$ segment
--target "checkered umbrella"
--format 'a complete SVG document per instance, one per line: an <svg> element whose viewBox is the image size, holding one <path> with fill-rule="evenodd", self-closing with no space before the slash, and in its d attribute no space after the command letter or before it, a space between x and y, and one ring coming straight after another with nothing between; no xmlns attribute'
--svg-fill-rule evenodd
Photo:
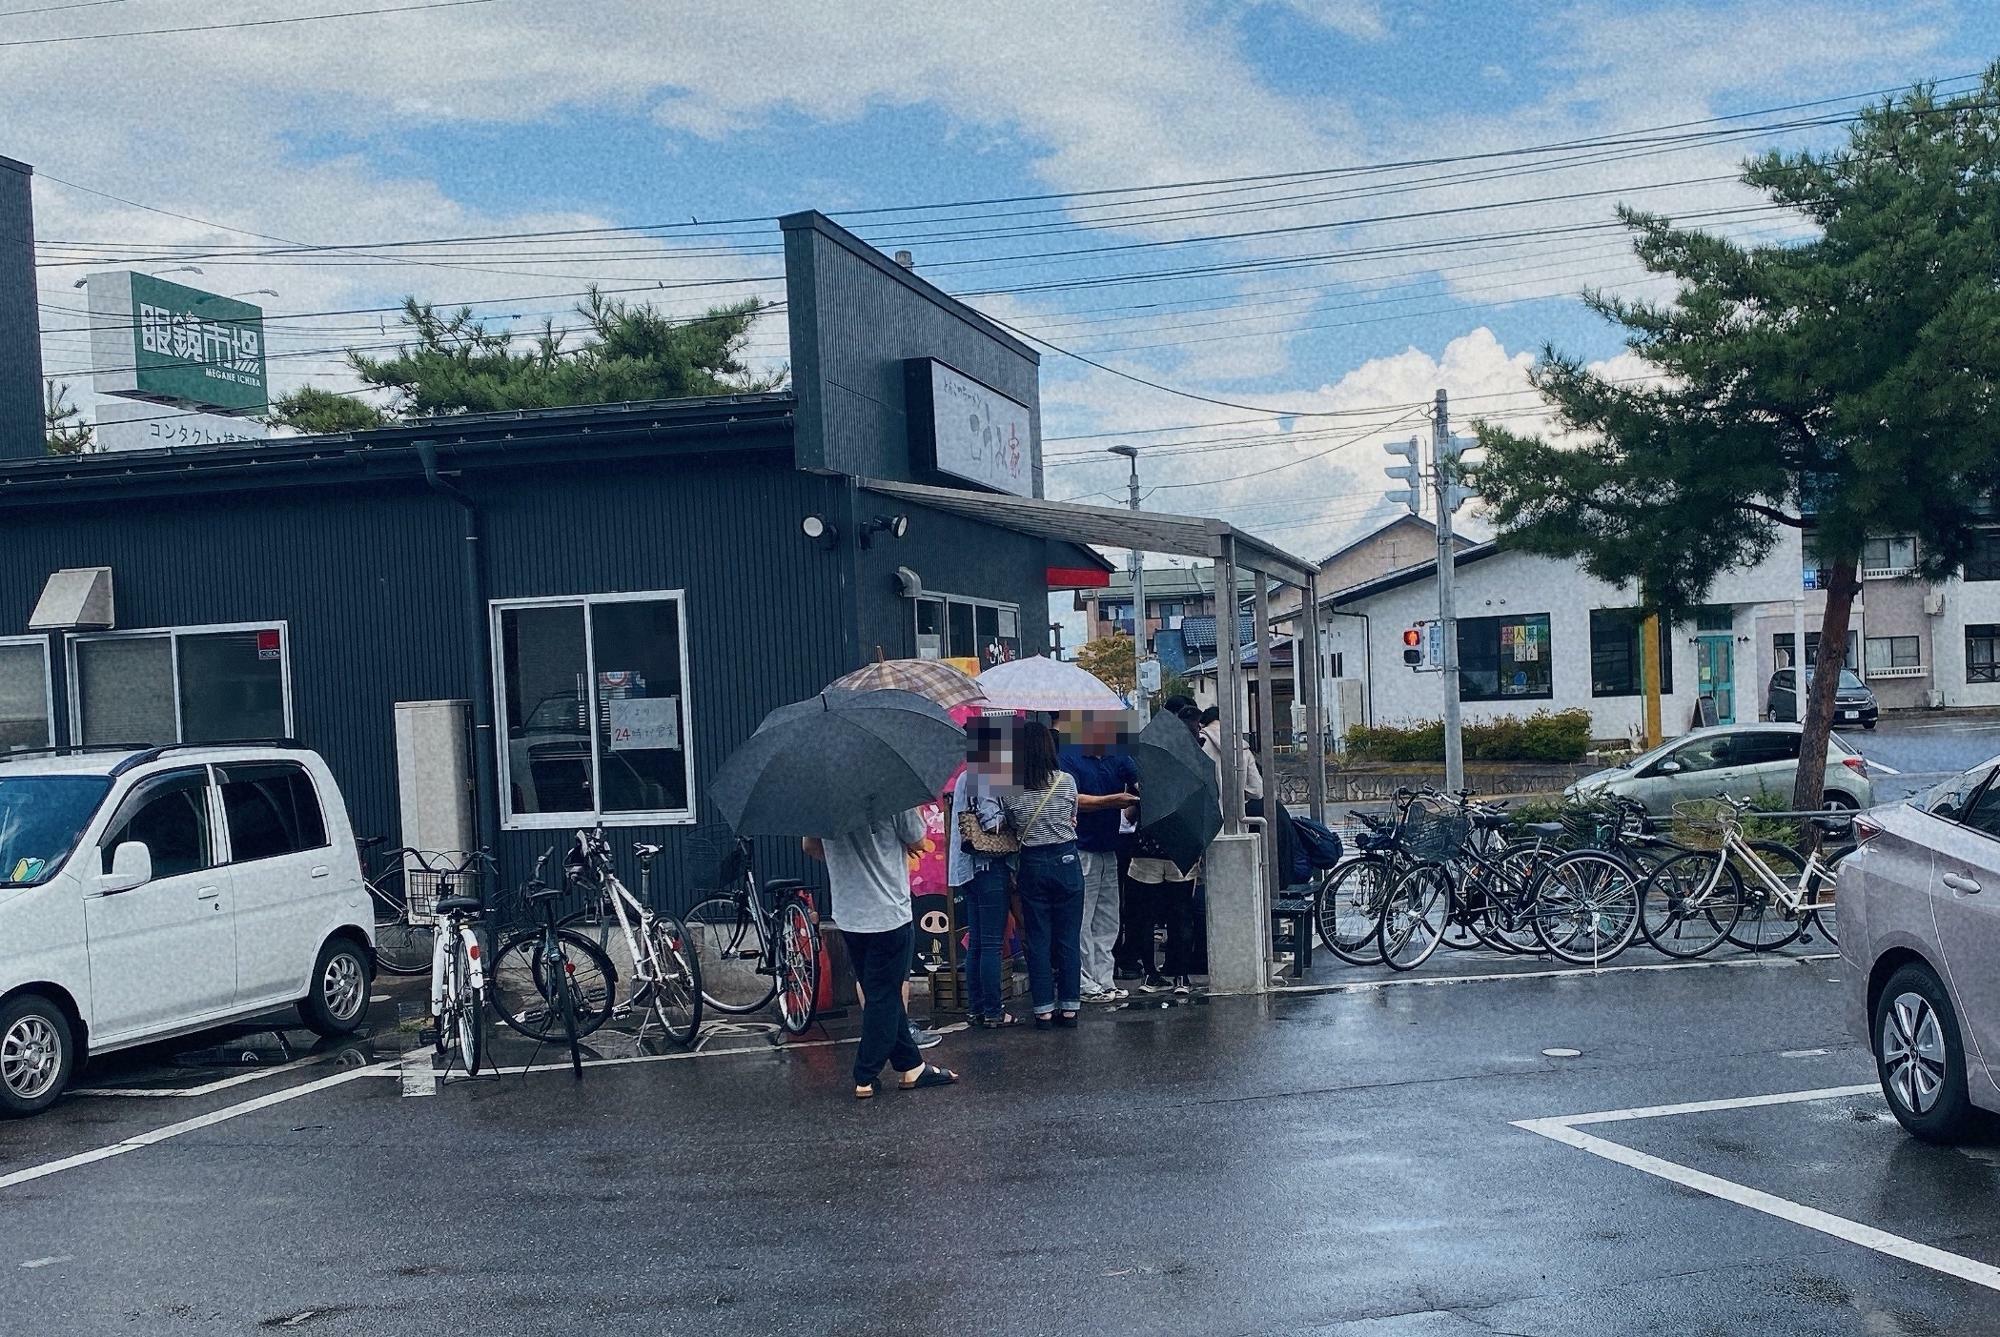
<svg viewBox="0 0 2000 1337"><path fill-rule="evenodd" d="M899 690L915 693L946 708L982 703L986 700L986 693L976 680L955 667L938 661L911 659L879 661L838 678L828 685L828 689L854 691Z"/></svg>

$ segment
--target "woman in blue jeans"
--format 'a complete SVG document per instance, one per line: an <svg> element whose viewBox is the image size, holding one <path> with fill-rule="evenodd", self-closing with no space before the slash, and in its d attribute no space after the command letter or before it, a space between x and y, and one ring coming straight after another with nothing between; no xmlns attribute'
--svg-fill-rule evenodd
<svg viewBox="0 0 2000 1337"><path fill-rule="evenodd" d="M1003 781L1005 723L996 719L975 719L968 724L968 761L952 791L948 830L951 840L947 880L962 896L966 909L968 949L964 962L969 1019L974 1026L992 1028L1019 1026L1021 1020L1006 1012L1002 1000L1001 979L1012 863L1007 855L982 853L968 844L963 835L963 815L970 813L982 830L995 835L1005 830L1006 816L995 790L995 779Z"/></svg>
<svg viewBox="0 0 2000 1337"><path fill-rule="evenodd" d="M1076 1026L1081 1005L1080 939L1083 913L1083 874L1076 842L1077 792L1074 779L1058 766L1056 736L1047 725L1033 721L1023 726L1015 752L1015 787L1001 799L1008 821L1023 846L1017 860L1030 986L1037 1029Z"/></svg>

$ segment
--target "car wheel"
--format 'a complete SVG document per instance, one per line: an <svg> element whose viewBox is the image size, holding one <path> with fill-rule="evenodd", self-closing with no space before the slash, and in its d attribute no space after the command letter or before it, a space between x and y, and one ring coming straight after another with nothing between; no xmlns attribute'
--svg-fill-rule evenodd
<svg viewBox="0 0 2000 1337"><path fill-rule="evenodd" d="M16 1116L35 1114L53 1104L67 1085L75 1060L74 1036L68 1019L52 1001L39 995L27 993L0 1007L0 1112Z"/></svg>
<svg viewBox="0 0 2000 1337"><path fill-rule="evenodd" d="M1863 725L1864 730L1872 732L1877 728L1878 721L1865 721Z"/></svg>
<svg viewBox="0 0 2000 1337"><path fill-rule="evenodd" d="M1895 1117L1910 1134L1926 1142L1945 1143L1961 1140L1971 1129L1975 1117L1967 1092L1964 1053L1956 1013L1942 984L1929 966L1913 962L1898 969L1888 980L1876 1004L1871 1036L1881 1087Z"/></svg>
<svg viewBox="0 0 2000 1337"><path fill-rule="evenodd" d="M351 938L335 937L323 946L313 970L308 994L299 1004L300 1016L306 1026L324 1037L336 1037L353 1033L359 1027L367 1012L371 974L365 950Z"/></svg>

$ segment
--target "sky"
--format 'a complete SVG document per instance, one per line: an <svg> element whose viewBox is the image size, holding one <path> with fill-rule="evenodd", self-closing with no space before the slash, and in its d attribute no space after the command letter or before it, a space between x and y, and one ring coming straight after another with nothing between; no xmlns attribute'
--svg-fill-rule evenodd
<svg viewBox="0 0 2000 1337"><path fill-rule="evenodd" d="M1219 516L1306 557L1320 556L1389 518L1382 442L1430 430L1423 407L1445 388L1458 426L1483 415L1527 431L1546 428L1525 374L1548 346L1626 377L1646 374L1579 293L1658 297L1612 214L1622 202L1753 242L1793 241L1806 229L1734 179L1752 153L1829 147L1869 97L1928 79L1953 92L2000 55L2000 7L1987 0L1485 0L1248 0L1244 3L759 4L579 0L0 0L0 153L35 166L46 369L89 407L81 277L97 268L141 267L219 292L255 292L266 309L274 386L355 387L340 351L393 345L397 301L471 302L498 327L574 324L575 296L591 282L690 316L721 300L780 296L777 214L816 207L888 250L909 249L921 274L1043 343L1043 432L1049 496L1123 503L1125 464L1103 448L1137 443L1146 507ZM783 311L759 318L748 352L760 368L784 365Z"/></svg>

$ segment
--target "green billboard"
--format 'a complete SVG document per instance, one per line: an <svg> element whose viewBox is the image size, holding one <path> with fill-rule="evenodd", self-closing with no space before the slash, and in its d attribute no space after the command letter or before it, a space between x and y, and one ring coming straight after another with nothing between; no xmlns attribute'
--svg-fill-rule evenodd
<svg viewBox="0 0 2000 1337"><path fill-rule="evenodd" d="M94 382L98 391L147 401L227 413L262 412L269 403L262 308L134 271L94 274L89 282L93 326Z"/></svg>

